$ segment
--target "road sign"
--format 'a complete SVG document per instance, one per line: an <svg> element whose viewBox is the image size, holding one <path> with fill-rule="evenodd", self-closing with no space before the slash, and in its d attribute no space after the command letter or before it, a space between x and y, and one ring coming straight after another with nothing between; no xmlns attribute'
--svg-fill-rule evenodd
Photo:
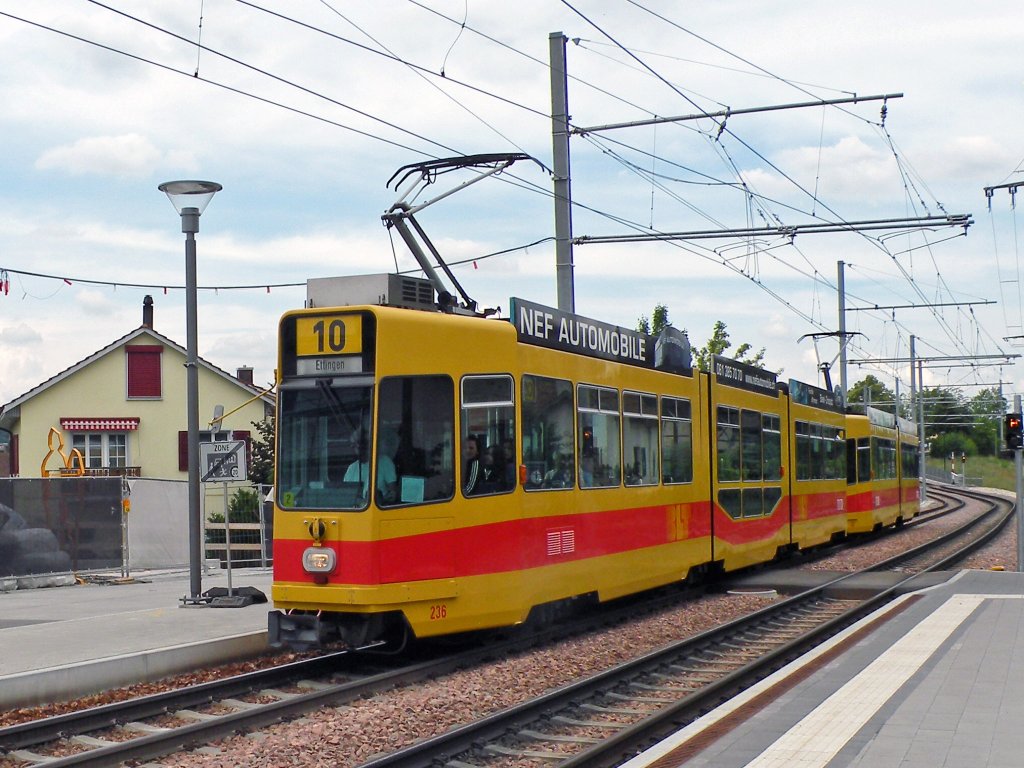
<svg viewBox="0 0 1024 768"><path fill-rule="evenodd" d="M247 467L245 441L221 441L219 442L199 443L201 482L216 482L239 481L247 480Z"/></svg>

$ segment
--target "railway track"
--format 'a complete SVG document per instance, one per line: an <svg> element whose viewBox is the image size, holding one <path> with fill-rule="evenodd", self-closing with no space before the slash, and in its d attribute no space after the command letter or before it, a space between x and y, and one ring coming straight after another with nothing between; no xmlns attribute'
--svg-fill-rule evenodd
<svg viewBox="0 0 1024 768"><path fill-rule="evenodd" d="M361 768L421 768L425 766L468 768L513 765L522 768L541 765L568 768L615 766L747 688L886 603L922 572L944 568L963 558L994 536L1012 517L1012 502L965 492L989 505L989 509L975 520L940 538L940 547L925 561L929 543L865 570L848 574L756 613L527 702L393 754L364 764ZM869 599L844 601L826 597L842 583L872 571L913 570Z"/></svg>
<svg viewBox="0 0 1024 768"><path fill-rule="evenodd" d="M332 706L501 657L585 629L577 627L552 629L525 639L492 644L471 653L461 652L391 669L379 661L370 666L364 653L334 654L175 691L0 729L0 747L12 765L107 766L130 760L147 760L294 717L326 705ZM633 677L617 684L616 694L558 705L566 714L550 714L556 703L554 695L532 703L534 715L509 713L515 725L503 724L500 715L457 730L478 744L492 719L494 733L516 733L512 748L495 741L489 761L509 750L524 750L518 739L543 740L546 746L525 752L554 750L572 761L574 753L594 751L654 722L686 701L689 707L713 694L722 697L730 679L767 657L779 666L811 642L811 627L832 627L832 633L858 609L850 602L819 594L805 594L760 612L718 639L721 629L690 639L663 658L647 658L653 669L638 669ZM424 742L424 754L401 757L401 752L370 765L429 765L440 755L452 755L452 744ZM598 677L579 682L579 690L606 691L613 678ZM601 619L604 624L625 620L613 610ZM620 609L622 616L635 615L636 605ZM821 588L831 587L856 574L849 574ZM624 666L609 673L630 674ZM878 566L901 568L898 561ZM916 549L900 558L921 555ZM866 603L858 603L860 611L870 610ZM678 600L678 592L662 601Z"/></svg>

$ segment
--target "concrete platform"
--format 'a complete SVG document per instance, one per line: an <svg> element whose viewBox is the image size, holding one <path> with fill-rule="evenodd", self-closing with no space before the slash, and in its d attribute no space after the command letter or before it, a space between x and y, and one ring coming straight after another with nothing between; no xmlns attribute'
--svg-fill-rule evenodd
<svg viewBox="0 0 1024 768"><path fill-rule="evenodd" d="M963 570L946 582L901 597L731 701L714 710L665 741L624 764L623 768L668 768L672 766L731 768L922 768L958 767L1019 768L1024 764L1024 573Z"/></svg>
<svg viewBox="0 0 1024 768"><path fill-rule="evenodd" d="M0 707L7 708L68 699L132 683L151 680L221 662L253 656L266 649L267 612L271 609L270 602L238 608L186 607L179 601L191 589L188 570L135 573L129 583L120 583L115 574L91 577L89 583L0 592ZM232 576L233 587L254 587L270 598L271 569L234 569ZM227 586L226 571L219 570L203 574L202 590Z"/></svg>
<svg viewBox="0 0 1024 768"><path fill-rule="evenodd" d="M794 595L822 585L848 574L848 572L825 570L784 570L766 569L738 576L730 580L727 590L737 592L762 592L770 590L782 595ZM826 590L826 596L836 599L865 599L881 592L906 579L906 573L880 571L855 575ZM915 591L943 583L956 576L958 571L936 571L918 575L897 590L899 594Z"/></svg>

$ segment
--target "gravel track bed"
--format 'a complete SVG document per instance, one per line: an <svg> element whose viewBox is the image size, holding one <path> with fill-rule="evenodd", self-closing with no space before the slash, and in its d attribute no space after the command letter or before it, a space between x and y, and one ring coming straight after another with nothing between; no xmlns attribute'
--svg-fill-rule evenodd
<svg viewBox="0 0 1024 768"><path fill-rule="evenodd" d="M222 768L303 766L341 768L358 765L379 754L388 753L578 679L756 610L772 600L769 595L710 595L630 625L609 630L412 687L334 708L326 708L297 720L215 743L219 754L193 752L171 755L156 762L168 768ZM923 542L952 527L970 513L959 512L879 539L801 567L812 569L846 571L864 567ZM85 701L0 713L0 727L30 719L208 680L266 664L266 659L103 693ZM966 562L965 568L1012 570L1016 564L1016 526L1011 524L1000 536Z"/></svg>
<svg viewBox="0 0 1024 768"><path fill-rule="evenodd" d="M966 508L955 512L899 530L888 531L875 540L856 547L842 550L834 555L821 558L802 566L800 570L856 571L926 543L964 524L977 515L976 509Z"/></svg>
<svg viewBox="0 0 1024 768"><path fill-rule="evenodd" d="M235 737L215 744L224 753L219 755L191 753L169 756L159 761L164 766L219 768L242 766L356 766L376 755L391 752L425 738L537 696L554 687L560 686L760 608L773 598L748 595L717 595L704 598L684 609L673 609L635 624L560 643L556 648L549 648L337 708L326 708L296 721L264 729L259 735Z"/></svg>

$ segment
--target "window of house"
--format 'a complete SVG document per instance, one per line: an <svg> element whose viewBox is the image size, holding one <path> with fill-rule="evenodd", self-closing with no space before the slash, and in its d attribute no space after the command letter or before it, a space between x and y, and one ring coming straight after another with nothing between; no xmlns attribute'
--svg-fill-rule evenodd
<svg viewBox="0 0 1024 768"><path fill-rule="evenodd" d="M95 433L72 433L71 448L79 450L83 457L85 469L112 468L126 467L128 463L128 433L110 432L97 432Z"/></svg>
<svg viewBox="0 0 1024 768"><path fill-rule="evenodd" d="M129 345L125 347L127 368L127 398L162 398L162 390L161 363L163 347L159 345Z"/></svg>
<svg viewBox="0 0 1024 768"><path fill-rule="evenodd" d="M215 442L225 442L231 440L247 440L251 434L247 431L238 431L232 432L227 430L213 431L206 430L199 432L198 443ZM179 471L188 472L188 431L178 431L178 457ZM247 445L246 455L251 457L251 451Z"/></svg>

